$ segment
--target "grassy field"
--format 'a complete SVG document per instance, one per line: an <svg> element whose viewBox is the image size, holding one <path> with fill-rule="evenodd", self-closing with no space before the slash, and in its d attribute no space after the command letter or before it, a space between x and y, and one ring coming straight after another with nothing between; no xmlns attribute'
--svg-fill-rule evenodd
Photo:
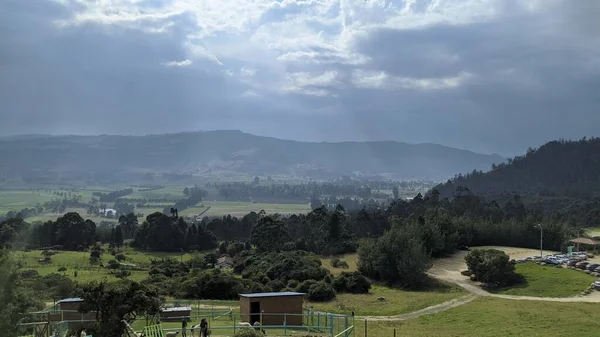
<svg viewBox="0 0 600 337"><path fill-rule="evenodd" d="M19 211L24 208L29 207L33 207L38 203L42 204L45 202L52 200L55 196L42 192L36 192L21 190L4 190L0 192L0 214L4 214L9 211Z"/></svg>
<svg viewBox="0 0 600 337"><path fill-rule="evenodd" d="M315 310L342 314L351 314L353 309L356 315L361 316L387 316L403 314L415 311L463 296L466 294L462 289L445 284L439 283L435 283L428 290L418 291L409 291L387 287L379 285L374 285L368 294L337 294L335 300L323 303L309 303ZM382 302L377 300L378 297L384 297L386 301Z"/></svg>
<svg viewBox="0 0 600 337"><path fill-rule="evenodd" d="M597 313L600 309L600 304L588 303L563 303L551 302L519 301L489 298L478 298L471 303L439 313L405 321L367 321L365 335L365 321L361 319L354 320L355 330L354 337L390 337L394 336L421 337L439 336L450 337L468 336L487 337L521 336L536 337L585 336L597 336L597 332L600 327L600 323L597 319ZM226 327L234 324L230 318L223 317L215 321L209 319L213 332L213 336L233 336L232 329L216 329L217 326ZM180 322L162 323L165 329L177 329L181 327ZM288 331L287 336L307 336L306 332ZM267 335L276 336L283 336L283 331L267 330ZM142 319L133 325L136 330L141 330L145 324ZM210 311L206 310L202 317L210 317ZM234 307L234 314L238 313L238 308ZM310 336L322 336L314 333ZM336 326L336 332L341 329ZM192 322L197 323L199 319Z"/></svg>
<svg viewBox="0 0 600 337"><path fill-rule="evenodd" d="M579 294L594 282L596 278L585 273L564 268L559 268L547 266L542 266L532 263L524 263L516 265L516 272L525 277L526 283L511 287L496 290L493 292L509 295L547 297L569 297Z"/></svg>
<svg viewBox="0 0 600 337"><path fill-rule="evenodd" d="M131 194L124 197L124 199L149 199L147 200L155 199L159 199L172 201L176 201L184 198L183 189L184 191L185 186L178 186L174 185L172 186L165 186L164 188L146 191L142 188L140 192L140 188L134 188L134 193Z"/></svg>
<svg viewBox="0 0 600 337"><path fill-rule="evenodd" d="M590 237L599 237L600 235L600 227L593 227L585 229L585 234Z"/></svg>
<svg viewBox="0 0 600 337"><path fill-rule="evenodd" d="M358 254L354 253L355 254L348 254L341 256L334 256L346 262L349 268L335 268L331 265L331 261L333 257L321 257L321 261L324 268L328 269L332 274L337 275L343 272L352 272L358 270Z"/></svg>
<svg viewBox="0 0 600 337"><path fill-rule="evenodd" d="M404 336L417 337L442 336L446 337L453 336L502 337L507 336L548 337L573 336L597 336L600 323L597 319L597 313L600 308L600 304L584 303L568 303L525 301L519 301L489 298L479 298L469 304L436 314L402 322L368 322L368 336L377 337L393 337L395 327L397 337ZM364 321L357 325L356 337L364 337Z"/></svg>
<svg viewBox="0 0 600 337"><path fill-rule="evenodd" d="M431 280L431 283L427 290L417 291L408 291L374 284L369 294L337 294L336 299L332 301L324 303L309 303L316 310L344 314L348 314L355 309L355 314L361 316L395 315L402 314L418 310L450 300L457 298L466 294L461 288L447 284ZM334 268L331 264L331 257L321 257L322 265L329 270L335 275L345 271L347 272L356 271L358 267L358 254L347 254L345 255L336 257L348 263L349 268L345 269L339 268ZM378 297L385 297L385 302L376 301Z"/></svg>
<svg viewBox="0 0 600 337"><path fill-rule="evenodd" d="M198 206L187 209L181 212L180 215L192 216L201 212L208 206L212 207L202 216L221 216L231 214L232 216L241 217L253 211L258 212L262 210L269 214L278 213L286 214L289 213L305 213L310 212L310 204L271 204L263 203L241 202L215 201L203 201Z"/></svg>
<svg viewBox="0 0 600 337"><path fill-rule="evenodd" d="M52 256L51 263L47 264L37 262L42 256L39 250L26 252L18 252L17 256L23 264L22 270L29 269L36 270L41 276L53 273L58 273L58 268L65 266L68 270L63 274L76 281L82 283L86 283L94 280L99 281L103 280L112 281L119 280L110 273L108 269L90 265L89 262L89 252L60 251L58 254ZM170 257L185 261L189 260L193 256L189 254L171 253L152 253L140 252L130 249L126 249L125 254L127 258L127 263L131 263L143 267L149 265L152 258L161 258ZM129 279L140 281L148 277L148 271L132 270ZM107 253L102 255L102 262L105 264L110 260L115 258L111 254ZM77 277L73 276L76 269L77 271Z"/></svg>

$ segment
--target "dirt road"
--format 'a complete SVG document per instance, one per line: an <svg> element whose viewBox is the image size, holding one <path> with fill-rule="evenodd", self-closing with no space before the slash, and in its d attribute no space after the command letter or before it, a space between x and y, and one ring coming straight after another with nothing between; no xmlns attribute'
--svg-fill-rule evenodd
<svg viewBox="0 0 600 337"><path fill-rule="evenodd" d="M438 313L444 311L469 303L474 300L478 296L471 295L467 295L462 297L445 302L416 311L410 313L392 316L357 316L356 319L366 319L370 321L401 321L415 318L427 315Z"/></svg>
<svg viewBox="0 0 600 337"><path fill-rule="evenodd" d="M428 273L431 276L438 279L456 284L474 295L500 298L504 299L517 300L547 301L558 302L583 302L600 303L600 292L594 292L585 296L576 296L564 298L545 297L523 296L492 294L483 289L475 282L470 281L468 277L462 275L460 271L468 269L464 260L467 252L461 251L450 257L436 260ZM493 248L503 250L513 259L521 259L530 256L539 255L539 251L525 248L503 247L478 247L481 248ZM556 252L550 251L544 251L544 254L551 254Z"/></svg>

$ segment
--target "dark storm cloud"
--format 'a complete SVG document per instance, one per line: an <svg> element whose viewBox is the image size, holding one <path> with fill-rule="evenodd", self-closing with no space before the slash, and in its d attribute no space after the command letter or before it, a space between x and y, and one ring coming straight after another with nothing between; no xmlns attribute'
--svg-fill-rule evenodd
<svg viewBox="0 0 600 337"><path fill-rule="evenodd" d="M304 10L307 5L300 2L271 8L251 19L254 8L250 6L234 16L229 12L201 17L202 11L184 10L152 18L106 23L101 19L74 20L76 13L98 14L75 3L64 6L55 2L10 0L0 3L0 111L2 115L0 134L29 133L106 133L139 134L214 129L240 129L247 132L303 140L374 140L391 139L412 142L432 142L484 152L497 152L510 155L552 139L599 135L600 123L600 49L599 30L600 2L584 0L577 2L550 0L529 11L518 1L499 2L500 14L481 21L455 23L448 20L408 29L381 23L377 29L369 28L345 44L339 42L343 28L333 24L338 6L331 6L324 19L320 11ZM363 88L354 83L356 70L372 74L385 73L388 82ZM146 1L135 4L142 14L161 8L172 1ZM297 13L303 14L312 31L302 25L285 27ZM361 10L354 10L355 18L345 24L361 22ZM248 32L238 27L238 23L248 21ZM364 14L366 20L379 16ZM231 8L245 2L236 0ZM421 10L429 6L423 0ZM70 23L62 27L57 21Z"/></svg>
<svg viewBox="0 0 600 337"><path fill-rule="evenodd" d="M356 48L373 59L370 67L398 76L417 77L452 77L463 71L474 75L455 90L420 94L398 94L392 97L373 94L356 96L348 106L358 107L364 101L377 101L378 108L365 105L383 120L399 120L388 116L403 114L403 122L387 124L388 134L393 132L409 134L412 139L428 138L436 142L450 142L458 146L484 151L491 149L510 154L520 153L527 146L533 146L557 138L577 138L587 135L598 135L600 129L599 104L600 80L600 46L597 39L583 39L573 33L589 24L580 25L582 17L591 18L594 14L577 11L577 16L553 11L554 17L540 17L536 14L512 16L498 21L465 25L436 25L423 29L402 31L383 29L358 42ZM370 132L381 135L381 130L371 128ZM395 106L384 112L384 106Z"/></svg>

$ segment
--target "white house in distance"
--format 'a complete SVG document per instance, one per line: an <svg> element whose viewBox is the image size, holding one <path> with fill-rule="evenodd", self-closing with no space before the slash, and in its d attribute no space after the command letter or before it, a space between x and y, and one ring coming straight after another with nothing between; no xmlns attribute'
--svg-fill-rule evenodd
<svg viewBox="0 0 600 337"><path fill-rule="evenodd" d="M102 216L109 217L115 217L117 213L118 212L114 209L110 208L105 208L107 209L100 209L98 213L102 215Z"/></svg>

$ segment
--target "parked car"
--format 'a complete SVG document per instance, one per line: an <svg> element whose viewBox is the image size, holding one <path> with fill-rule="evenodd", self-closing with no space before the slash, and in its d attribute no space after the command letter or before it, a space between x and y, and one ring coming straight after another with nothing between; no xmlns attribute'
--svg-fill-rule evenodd
<svg viewBox="0 0 600 337"><path fill-rule="evenodd" d="M600 266L596 268L595 267L594 272L599 273L600 273Z"/></svg>
<svg viewBox="0 0 600 337"><path fill-rule="evenodd" d="M553 259L545 259L541 261L543 262L550 265L559 265L562 263L557 260Z"/></svg>
<svg viewBox="0 0 600 337"><path fill-rule="evenodd" d="M586 269L590 271L594 271L596 268L600 267L600 264L599 264L593 263L595 264L588 264L586 267Z"/></svg>
<svg viewBox="0 0 600 337"><path fill-rule="evenodd" d="M589 263L590 262L580 262L576 264L576 268L584 270L586 270L586 268Z"/></svg>
<svg viewBox="0 0 600 337"><path fill-rule="evenodd" d="M594 283L594 287L596 290L600 290L600 281L595 281Z"/></svg>
<svg viewBox="0 0 600 337"><path fill-rule="evenodd" d="M571 267L575 267L578 262L579 264L579 260L569 260L567 263L568 266Z"/></svg>

